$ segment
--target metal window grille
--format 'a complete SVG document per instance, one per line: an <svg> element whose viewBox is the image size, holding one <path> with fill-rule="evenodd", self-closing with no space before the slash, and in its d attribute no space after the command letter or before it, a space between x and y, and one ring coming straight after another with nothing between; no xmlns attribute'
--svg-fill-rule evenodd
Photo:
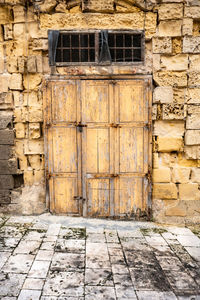
<svg viewBox="0 0 200 300"><path fill-rule="evenodd" d="M49 57L50 64L61 66L67 65L96 64L125 64L142 63L144 60L144 39L143 32L127 31L98 30L94 31L80 32L72 31L60 31L58 35L52 35L53 30L49 32L49 55L53 55L55 57ZM55 36L56 40L53 41L52 36Z"/></svg>

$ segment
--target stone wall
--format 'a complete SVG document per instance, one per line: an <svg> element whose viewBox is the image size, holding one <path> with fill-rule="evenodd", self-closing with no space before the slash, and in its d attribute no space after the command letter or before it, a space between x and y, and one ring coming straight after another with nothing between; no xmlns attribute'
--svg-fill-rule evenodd
<svg viewBox="0 0 200 300"><path fill-rule="evenodd" d="M45 76L54 74L152 74L154 86L153 99L153 193L152 206L154 219L160 222L196 223L200 221L200 123L199 119L200 111L200 2L196 0L165 0L161 1L151 0L111 0L107 1L85 0L62 0L29 1L21 0L0 0L0 110L1 115L0 126L0 211L23 213L40 213L45 210L44 149L42 99L42 82ZM145 65L140 67L82 67L50 68L48 64L48 50L47 29L76 29L137 29L145 31Z"/></svg>

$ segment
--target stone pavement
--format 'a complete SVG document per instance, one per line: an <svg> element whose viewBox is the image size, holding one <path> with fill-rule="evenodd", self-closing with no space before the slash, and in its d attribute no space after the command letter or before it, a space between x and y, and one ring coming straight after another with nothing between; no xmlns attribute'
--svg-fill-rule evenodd
<svg viewBox="0 0 200 300"><path fill-rule="evenodd" d="M102 299L109 300L113 299L164 300L187 300L200 300L200 239L197 232L193 233L187 228L157 225L152 223L129 221L114 221L54 216L45 214L40 216L23 217L25 216L0 217L0 300L39 300L76 299L94 300Z"/></svg>

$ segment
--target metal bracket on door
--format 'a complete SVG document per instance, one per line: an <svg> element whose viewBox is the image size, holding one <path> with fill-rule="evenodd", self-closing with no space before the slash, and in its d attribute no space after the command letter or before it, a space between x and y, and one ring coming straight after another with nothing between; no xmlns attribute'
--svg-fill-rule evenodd
<svg viewBox="0 0 200 300"><path fill-rule="evenodd" d="M121 127L120 124L116 123L111 123L110 126L116 128L120 128Z"/></svg>
<svg viewBox="0 0 200 300"><path fill-rule="evenodd" d="M80 196L75 196L72 198L76 201L83 201L83 203L86 199Z"/></svg>
<svg viewBox="0 0 200 300"><path fill-rule="evenodd" d="M76 123L76 127L78 128L79 132L82 132L84 130L81 128L86 127L88 126L86 124L82 124L80 121L77 125Z"/></svg>

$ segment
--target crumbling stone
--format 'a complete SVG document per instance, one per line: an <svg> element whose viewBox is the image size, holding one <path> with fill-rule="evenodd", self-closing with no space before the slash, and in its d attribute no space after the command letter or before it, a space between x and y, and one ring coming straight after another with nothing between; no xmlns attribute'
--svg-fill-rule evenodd
<svg viewBox="0 0 200 300"><path fill-rule="evenodd" d="M163 4L158 7L158 10L159 20L176 19L181 19L183 16L183 5L181 2L180 4L174 3L166 3L168 4Z"/></svg>

